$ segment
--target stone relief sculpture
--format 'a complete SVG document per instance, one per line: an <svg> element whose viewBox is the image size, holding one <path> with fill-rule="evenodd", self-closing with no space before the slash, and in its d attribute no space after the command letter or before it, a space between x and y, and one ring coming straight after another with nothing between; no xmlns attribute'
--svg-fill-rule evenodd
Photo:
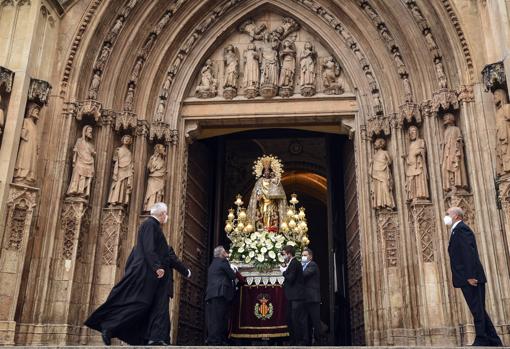
<svg viewBox="0 0 510 349"><path fill-rule="evenodd" d="M463 137L460 128L455 123L455 116L451 113L446 113L443 117L443 122L446 128L444 134L444 142L442 151L442 170L443 188L445 192L468 188L467 176L465 162L464 146Z"/></svg>
<svg viewBox="0 0 510 349"><path fill-rule="evenodd" d="M131 73L130 80L130 81L136 83L140 75L143 64L143 60L142 58L138 58L133 69Z"/></svg>
<svg viewBox="0 0 510 349"><path fill-rule="evenodd" d="M216 96L217 92L217 81L213 74L213 63L209 58L205 63L201 70L200 76L200 81L197 87L195 92L198 98L211 98Z"/></svg>
<svg viewBox="0 0 510 349"><path fill-rule="evenodd" d="M405 160L406 178L406 191L408 200L414 202L422 200L429 200L428 181L428 175L426 161L426 145L424 140L419 137L419 132L417 126L410 126L408 131L410 140L410 143L408 149L408 153Z"/></svg>
<svg viewBox="0 0 510 349"><path fill-rule="evenodd" d="M224 50L224 55L223 53L225 70L224 74L223 91L223 96L227 99L233 99L237 94L237 81L239 74L239 61L237 53L235 47L232 45L227 45Z"/></svg>
<svg viewBox="0 0 510 349"><path fill-rule="evenodd" d="M280 93L281 96L288 97L293 94L295 77L296 59L296 50L295 46L293 42L289 40L284 40L282 44L282 48L280 52L281 68L279 81Z"/></svg>
<svg viewBox="0 0 510 349"><path fill-rule="evenodd" d="M133 110L134 96L134 86L131 84L130 84L127 92L124 104L124 110L128 111L132 111Z"/></svg>
<svg viewBox="0 0 510 349"><path fill-rule="evenodd" d="M494 98L496 110L496 130L497 142L496 146L497 166L497 173L499 176L507 174L510 174L510 105L508 102L508 96L506 91L502 89L498 89L494 91Z"/></svg>
<svg viewBox="0 0 510 349"><path fill-rule="evenodd" d="M164 183L166 171L166 150L163 144L155 144L154 153L150 158L147 167L149 173L146 193L144 201L144 211L149 211L150 209L155 203L163 201L164 195L164 189L165 183Z"/></svg>
<svg viewBox="0 0 510 349"><path fill-rule="evenodd" d="M263 33L266 29L266 24L256 25L253 19L249 19L245 21L239 26L239 31L246 34L250 37L250 41L252 42L256 40L262 40L263 38Z"/></svg>
<svg viewBox="0 0 510 349"><path fill-rule="evenodd" d="M315 83L316 74L315 69L317 54L314 49L310 42L306 42L304 46L304 50L301 54L300 61L300 77L301 95L306 96L310 96L314 95L316 90Z"/></svg>
<svg viewBox="0 0 510 349"><path fill-rule="evenodd" d="M244 53L244 69L243 84L245 91L246 98L255 98L258 92L260 74L259 63L259 53L257 52L255 44L252 43L248 45L247 49Z"/></svg>
<svg viewBox="0 0 510 349"><path fill-rule="evenodd" d="M439 81L439 85L440 89L444 89L447 88L447 79L442 62L439 59L435 64L437 76Z"/></svg>
<svg viewBox="0 0 510 349"><path fill-rule="evenodd" d="M108 198L108 204L112 206L121 205L128 205L131 196L134 172L132 153L129 148L132 143L132 137L129 135L124 135L121 140L122 145L116 149L113 158L114 163L111 187Z"/></svg>
<svg viewBox="0 0 510 349"><path fill-rule="evenodd" d="M99 71L95 71L92 80L91 84L89 88L88 97L90 99L95 100L97 99L98 91L101 81L101 74Z"/></svg>
<svg viewBox="0 0 510 349"><path fill-rule="evenodd" d="M375 153L372 160L370 168L370 173L372 185L371 191L372 203L372 207L376 209L382 209L386 208L391 209L395 209L395 203L393 193L393 179L391 169L392 159L387 150L385 150L386 142L383 138L377 138L374 143Z"/></svg>
<svg viewBox="0 0 510 349"><path fill-rule="evenodd" d="M36 124L39 118L40 107L34 103L33 103L28 106L27 112L27 116L24 120L21 132L21 137L19 147L18 155L15 166L14 177L14 182L17 183L34 184L36 180L38 148L38 137Z"/></svg>
<svg viewBox="0 0 510 349"><path fill-rule="evenodd" d="M105 44L102 49L99 56L96 61L94 65L94 69L97 70L103 71L111 51L111 49L110 45L106 44Z"/></svg>
<svg viewBox="0 0 510 349"><path fill-rule="evenodd" d="M156 113L153 121L156 122L163 122L165 114L166 104L165 99L161 98L160 97L156 111Z"/></svg>
<svg viewBox="0 0 510 349"><path fill-rule="evenodd" d="M329 94L343 94L345 90L345 83L343 80L341 67L335 60L332 56L325 59L327 60L322 64L323 71L322 74L322 81L324 89L324 93Z"/></svg>
<svg viewBox="0 0 510 349"><path fill-rule="evenodd" d="M107 35L105 41L112 43L114 42L120 31L123 25L123 17L121 16L116 19L115 23Z"/></svg>
<svg viewBox="0 0 510 349"><path fill-rule="evenodd" d="M279 44L277 40L272 37L271 33L267 32L264 35L264 41L261 50L261 75L260 92L263 97L269 98L276 95L279 75L279 68L278 53L277 49Z"/></svg>
<svg viewBox="0 0 510 349"><path fill-rule="evenodd" d="M93 128L89 125L85 125L82 130L82 136L77 140L73 149L73 169L70 183L68 188L67 195L72 196L77 196L83 198L88 198L90 195L92 180L94 176L95 166L95 156L96 154L94 146L91 141L93 137Z"/></svg>

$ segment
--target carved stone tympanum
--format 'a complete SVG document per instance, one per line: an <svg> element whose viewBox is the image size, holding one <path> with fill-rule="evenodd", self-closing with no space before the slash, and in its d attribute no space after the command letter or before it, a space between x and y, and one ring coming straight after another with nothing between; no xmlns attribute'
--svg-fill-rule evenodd
<svg viewBox="0 0 510 349"><path fill-rule="evenodd" d="M19 147L18 155L15 167L14 182L17 183L34 184L36 180L37 168L38 143L37 120L39 119L40 107L34 103L30 103L27 109L27 116L24 120Z"/></svg>
<svg viewBox="0 0 510 349"><path fill-rule="evenodd" d="M124 135L121 140L122 145L115 150L113 157L114 165L112 178L112 182L108 199L108 204L112 206L121 205L128 205L132 190L134 168L132 154L129 147L132 143L132 137L129 135Z"/></svg>
<svg viewBox="0 0 510 349"><path fill-rule="evenodd" d="M147 188L144 203L144 211L149 211L150 209L155 203L163 201L165 184L166 166L166 150L164 145L160 144L155 144L154 153L150 158L147 166L148 174Z"/></svg>
<svg viewBox="0 0 510 349"><path fill-rule="evenodd" d="M446 128L444 134L444 141L442 157L442 170L443 188L446 192L469 188L468 187L467 176L465 163L464 146L463 137L460 128L455 123L455 116L451 113L446 113L443 117L443 121Z"/></svg>
<svg viewBox="0 0 510 349"><path fill-rule="evenodd" d="M372 207L378 209L386 208L391 209L395 209L395 204L393 192L393 178L391 170L392 159L389 153L385 150L386 142L383 138L377 138L374 143L375 153L372 160L370 168L370 173L372 185L371 191L372 201Z"/></svg>
<svg viewBox="0 0 510 349"><path fill-rule="evenodd" d="M428 179L428 174L426 160L426 145L424 140L419 137L419 132L417 126L410 126L408 131L410 140L410 142L405 162L406 176L406 187L407 197L409 201L429 200Z"/></svg>
<svg viewBox="0 0 510 349"><path fill-rule="evenodd" d="M76 196L83 198L88 198L90 194L92 181L95 169L95 156L96 154L94 146L91 141L93 136L92 132L93 130L92 126L87 125L82 128L82 136L77 140L73 149L73 168L71 180L67 191L67 195Z"/></svg>

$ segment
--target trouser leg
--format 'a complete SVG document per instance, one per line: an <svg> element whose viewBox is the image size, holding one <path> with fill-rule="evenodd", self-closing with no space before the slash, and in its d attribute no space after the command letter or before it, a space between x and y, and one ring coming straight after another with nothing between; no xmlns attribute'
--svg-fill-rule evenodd
<svg viewBox="0 0 510 349"><path fill-rule="evenodd" d="M309 315L309 319L311 320L311 324L313 329L312 333L313 335L314 343L317 344L320 342L320 329L321 325L320 312L320 303L318 302L310 302L306 303L306 308Z"/></svg>
<svg viewBox="0 0 510 349"><path fill-rule="evenodd" d="M211 299L206 302L206 307L207 329L208 333L207 340L207 345L219 345L225 342L227 334L228 328L228 324L227 303L224 297L217 297Z"/></svg>
<svg viewBox="0 0 510 349"><path fill-rule="evenodd" d="M156 293L150 313L149 318L147 334L147 341L162 341L168 344L170 340L169 336L170 330L169 299L167 291L162 284L158 289Z"/></svg>
<svg viewBox="0 0 510 349"><path fill-rule="evenodd" d="M477 286L466 286L461 288L463 294L467 304L472 314L475 328L476 336L475 343L480 344L486 344L488 341L486 330L484 302L482 289L485 285L481 284Z"/></svg>

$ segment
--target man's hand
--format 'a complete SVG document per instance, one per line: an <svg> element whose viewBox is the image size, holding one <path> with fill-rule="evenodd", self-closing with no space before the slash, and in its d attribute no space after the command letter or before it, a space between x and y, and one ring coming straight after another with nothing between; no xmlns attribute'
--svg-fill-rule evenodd
<svg viewBox="0 0 510 349"><path fill-rule="evenodd" d="M238 270L238 267L236 265L232 264L230 265L232 270L235 272L239 271Z"/></svg>
<svg viewBox="0 0 510 349"><path fill-rule="evenodd" d="M282 273L286 271L287 269L286 265L284 268L284 266L280 266L280 272Z"/></svg>
<svg viewBox="0 0 510 349"><path fill-rule="evenodd" d="M156 270L157 278L159 279L163 277L165 273L164 269L158 269Z"/></svg>
<svg viewBox="0 0 510 349"><path fill-rule="evenodd" d="M476 287L478 284L478 280L473 278L471 278L467 280L470 285Z"/></svg>

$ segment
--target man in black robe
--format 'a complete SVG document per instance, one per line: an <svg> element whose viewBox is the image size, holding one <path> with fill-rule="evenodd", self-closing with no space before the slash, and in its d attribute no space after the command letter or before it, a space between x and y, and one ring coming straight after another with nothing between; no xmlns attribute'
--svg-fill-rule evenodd
<svg viewBox="0 0 510 349"><path fill-rule="evenodd" d="M169 309L169 300L173 295L173 269L190 278L191 272L177 257L173 249L169 246L161 229L161 225L166 223L168 218L166 203L157 203L151 209L151 216L140 226L137 243L128 258L124 276L121 280L112 290L106 301L86 320L85 325L95 330L100 331L105 345L111 345L111 338L116 337L131 345L164 345L169 343L170 322Z"/></svg>

